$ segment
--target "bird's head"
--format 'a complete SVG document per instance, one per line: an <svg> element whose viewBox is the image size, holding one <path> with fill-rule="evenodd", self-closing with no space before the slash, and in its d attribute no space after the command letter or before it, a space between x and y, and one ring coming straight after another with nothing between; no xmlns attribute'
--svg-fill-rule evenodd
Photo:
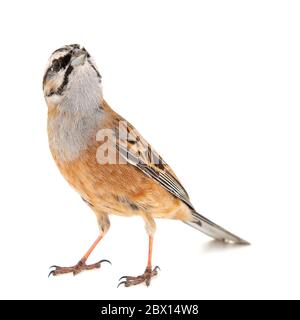
<svg viewBox="0 0 300 320"><path fill-rule="evenodd" d="M101 76L95 64L90 55L85 48L77 44L73 44L71 45L67 45L54 51L50 57L48 63L43 79L43 89L46 102L51 105L59 105L64 99L68 99L71 97L75 98L80 101L80 96L83 97L91 93L91 89L99 98L102 94L101 81Z"/></svg>

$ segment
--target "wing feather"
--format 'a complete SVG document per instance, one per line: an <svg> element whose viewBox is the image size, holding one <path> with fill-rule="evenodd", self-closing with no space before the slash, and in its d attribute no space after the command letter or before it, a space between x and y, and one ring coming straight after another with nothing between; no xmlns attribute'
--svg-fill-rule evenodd
<svg viewBox="0 0 300 320"><path fill-rule="evenodd" d="M117 143L116 145L119 158L141 170L146 175L154 180L176 197L181 200L190 207L193 221L183 221L191 226L216 239L229 241L242 244L249 244L248 242L238 237L204 217L196 212L191 203L188 194L172 170L162 158L138 132L133 126L118 115L116 115L117 122L115 128L115 132L114 132Z"/></svg>
<svg viewBox="0 0 300 320"><path fill-rule="evenodd" d="M193 207L191 203L187 192L178 180L174 173L168 165L162 158L140 134L133 126L127 122L122 125L126 126L119 125L118 140L117 148L122 158L139 169L145 174L156 181L169 192L184 202L193 210Z"/></svg>

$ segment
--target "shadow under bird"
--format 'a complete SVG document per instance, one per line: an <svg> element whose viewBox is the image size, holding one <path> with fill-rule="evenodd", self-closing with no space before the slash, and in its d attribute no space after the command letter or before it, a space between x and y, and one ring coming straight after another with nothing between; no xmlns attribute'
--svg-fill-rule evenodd
<svg viewBox="0 0 300 320"><path fill-rule="evenodd" d="M108 231L110 225L109 218L110 214L125 216L140 216L144 219L147 233L149 237L148 262L144 273L138 276L126 276L121 278L119 284L123 284L127 287L143 283L149 285L152 277L157 275L159 267L152 267L152 253L153 239L156 227L154 218L163 218L180 220L189 225L218 240L241 244L249 243L224 229L196 212L186 191L170 167L129 122L112 110L103 97L101 76L92 58L86 49L77 44L65 46L53 52L49 60L43 79L43 90L48 109L48 134L50 150L61 173L72 187L78 192L86 203L95 213L100 230L100 234L87 252L76 265L69 267L53 266L53 270L48 274L54 276L67 273L77 274L82 271L96 268L100 268L102 262L110 262L104 259L94 264L86 264L87 260L92 251Z"/></svg>

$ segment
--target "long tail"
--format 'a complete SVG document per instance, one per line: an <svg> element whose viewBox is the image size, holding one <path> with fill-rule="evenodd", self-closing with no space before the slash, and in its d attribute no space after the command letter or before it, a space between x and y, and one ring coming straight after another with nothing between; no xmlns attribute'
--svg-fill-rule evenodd
<svg viewBox="0 0 300 320"><path fill-rule="evenodd" d="M209 236L217 240L226 241L240 244L249 245L250 243L238 237L221 227L194 211L193 210L192 215L194 220L190 222L191 221L185 221L183 222L199 230Z"/></svg>

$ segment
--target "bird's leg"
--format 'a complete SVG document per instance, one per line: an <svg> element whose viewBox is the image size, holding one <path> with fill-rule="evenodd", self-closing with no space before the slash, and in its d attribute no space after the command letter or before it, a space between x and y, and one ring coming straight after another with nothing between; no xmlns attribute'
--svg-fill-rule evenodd
<svg viewBox="0 0 300 320"><path fill-rule="evenodd" d="M151 279L153 277L157 275L158 273L159 268L157 265L153 270L152 267L152 256L153 240L153 236L149 235L149 244L148 259L147 266L143 274L135 277L131 276L124 276L119 279L120 283L119 282L118 287L123 284L124 284L125 287L128 287L139 284L144 283L148 286L150 285ZM121 280L125 279L122 282Z"/></svg>
<svg viewBox="0 0 300 320"><path fill-rule="evenodd" d="M101 260L98 262L93 264L87 265L86 262L88 258L97 245L103 237L103 234L100 234L86 253L75 266L67 267L54 266L50 267L55 269L51 271L50 270L49 276L51 275L55 276L57 275L69 273L73 273L73 275L76 275L82 271L87 270L91 270L96 268L100 268L102 262L106 262L110 263L110 261L106 260Z"/></svg>

